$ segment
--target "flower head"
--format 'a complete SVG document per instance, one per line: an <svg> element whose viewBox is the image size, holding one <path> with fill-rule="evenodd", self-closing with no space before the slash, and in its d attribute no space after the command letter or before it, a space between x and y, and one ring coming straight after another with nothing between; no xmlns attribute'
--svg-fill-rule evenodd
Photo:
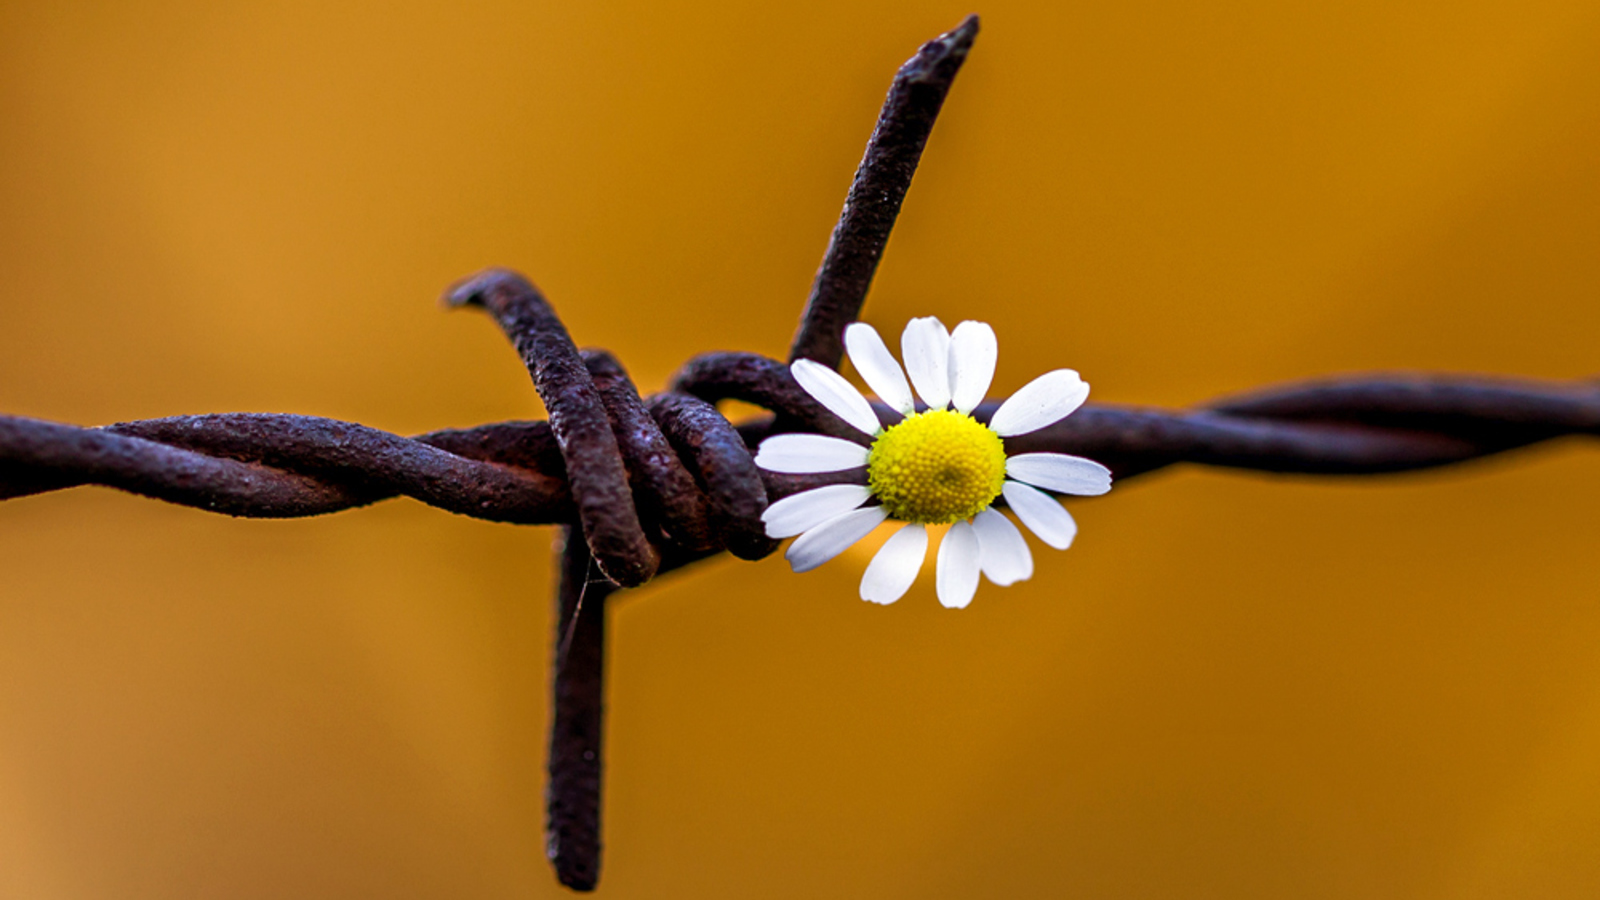
<svg viewBox="0 0 1600 900"><path fill-rule="evenodd" d="M861 599L887 604L899 599L912 584L927 555L929 525L951 525L937 552L936 590L942 605L958 609L970 603L981 574L1003 586L1031 577L1033 560L1020 530L991 505L1001 496L1023 524L1048 545L1066 550L1077 532L1070 514L1040 488L1065 494L1098 495L1111 489L1110 470L1088 459L1059 453L1006 454L1004 439L1041 429L1069 415L1086 401L1089 389L1074 370L1055 370L1030 382L1002 404L986 425L970 415L990 387L997 358L997 340L988 324L965 320L951 333L935 317L913 319L902 334L903 371L871 325L852 323L844 334L848 356L870 388L902 418L885 428L865 397L839 373L812 360L797 360L790 370L802 388L842 420L873 439L871 446L819 434L784 434L765 439L759 447L755 463L770 471L798 474L833 472L866 466L866 484L831 485L799 493L772 504L763 515L769 537L798 536L785 555L796 572L808 571L835 557L886 520L906 522L875 555L862 577ZM912 386L927 408L917 412Z"/></svg>

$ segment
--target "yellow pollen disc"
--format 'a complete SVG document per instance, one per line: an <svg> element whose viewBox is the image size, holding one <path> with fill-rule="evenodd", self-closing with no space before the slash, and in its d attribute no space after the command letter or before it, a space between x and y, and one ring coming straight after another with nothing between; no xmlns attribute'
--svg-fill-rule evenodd
<svg viewBox="0 0 1600 900"><path fill-rule="evenodd" d="M971 518L989 506L1002 490L1006 459L1001 436L968 415L948 410L936 410L911 415L882 432L871 447L868 462L868 486L891 518L923 524L948 524Z"/></svg>

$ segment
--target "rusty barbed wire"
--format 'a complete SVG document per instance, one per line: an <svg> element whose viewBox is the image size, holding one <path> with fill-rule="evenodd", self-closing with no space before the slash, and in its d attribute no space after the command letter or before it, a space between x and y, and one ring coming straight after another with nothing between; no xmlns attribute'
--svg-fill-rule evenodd
<svg viewBox="0 0 1600 900"><path fill-rule="evenodd" d="M269 518L316 516L403 496L461 515L510 523L560 525L547 798L547 853L562 884L592 890L599 876L606 601L613 592L726 550L741 559L760 559L777 549L759 520L770 501L826 483L865 482L864 469L821 475L784 475L756 469L751 450L767 435L802 430L867 441L801 390L784 362L749 353L709 353L689 359L664 392L643 398L618 360L602 350L578 350L543 294L516 272L489 269L446 292L445 304L489 311L518 350L549 413L549 421L513 421L404 437L358 424L310 416L242 413L183 416L86 427L0 414L0 501L82 485L100 485L227 515ZM1373 475L1449 465L1564 436L1600 434L1600 384L1399 374L1339 378L1263 390L1181 411L1091 403L1051 427L1007 440L1008 452L1069 452L1105 463L1120 481L1182 463L1299 474ZM978 31L971 17L924 47L897 72L816 278L789 356L840 365L843 327L856 320L934 121ZM766 408L772 415L735 425L715 408L726 399ZM986 423L998 404L984 403L973 414ZM899 414L876 404L879 419L890 425Z"/></svg>
<svg viewBox="0 0 1600 900"><path fill-rule="evenodd" d="M184 416L84 427L0 414L0 500L85 485L103 485L182 505L243 517L276 518L315 516L405 495L450 512L493 521L541 525L579 522L558 441L546 421L509 422L403 437L357 424L304 415L233 413ZM1006 440L1018 452L1061 452L1088 456L1108 465L1119 481L1181 463L1313 475L1375 475L1449 465L1568 435L1600 434L1600 384L1399 374L1331 379L1254 392L1185 411L1090 403L1052 427ZM628 505L656 548L695 551L733 549L743 558L760 558L773 549L751 524L757 477L768 500L828 483L865 480L861 471L816 475L783 475L750 468L750 451L763 437L783 431L808 430L865 440L808 399L790 402L799 391L781 362L749 354L715 354L690 361L669 391L642 401L610 355L588 352L650 416L619 417L618 431L666 428L665 448L650 437L616 446L630 490ZM767 406L778 415L732 425L711 405L728 398ZM973 414L985 422L997 405L985 402ZM874 404L883 421L895 421L889 408Z"/></svg>

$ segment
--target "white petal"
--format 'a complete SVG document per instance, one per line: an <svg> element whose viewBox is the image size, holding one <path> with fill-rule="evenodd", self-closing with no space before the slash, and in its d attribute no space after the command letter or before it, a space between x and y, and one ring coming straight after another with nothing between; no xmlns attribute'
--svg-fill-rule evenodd
<svg viewBox="0 0 1600 900"><path fill-rule="evenodd" d="M809 394L830 411L849 424L868 435L876 434L880 429L880 424L869 403L862 394L841 375L831 368L809 359L800 359L791 364L791 371L799 385Z"/></svg>
<svg viewBox="0 0 1600 900"><path fill-rule="evenodd" d="M980 570L980 550L977 536L969 522L957 522L948 531L941 542L937 557L936 590L940 604L947 608L964 608L970 603L977 588Z"/></svg>
<svg viewBox="0 0 1600 900"><path fill-rule="evenodd" d="M979 513L972 522L979 544L979 561L982 572L995 584L1005 586L1030 578L1033 573L1033 561L1025 540L1019 530L1001 513L991 508Z"/></svg>
<svg viewBox="0 0 1600 900"><path fill-rule="evenodd" d="M844 331L844 341L851 361L866 383L879 398L903 414L910 414L914 408L912 390L899 364L895 361L878 332L870 325L858 322L850 325Z"/></svg>
<svg viewBox="0 0 1600 900"><path fill-rule="evenodd" d="M1071 546L1078 527L1069 512L1055 499L1034 488L1016 481L1006 480L1003 485L1002 494L1019 519L1044 542L1055 549L1064 550Z"/></svg>
<svg viewBox="0 0 1600 900"><path fill-rule="evenodd" d="M1006 462L1006 475L1021 482L1061 493L1089 496L1106 494L1111 488L1111 471L1103 465L1085 458L1059 453L1029 453L1010 456Z"/></svg>
<svg viewBox="0 0 1600 900"><path fill-rule="evenodd" d="M1088 398L1089 385L1082 381L1077 372L1069 369L1063 369L1044 374L1021 388L1002 404L991 419L990 426L1004 438L1037 430L1058 421L1077 409Z"/></svg>
<svg viewBox="0 0 1600 900"><path fill-rule="evenodd" d="M959 323L952 333L949 357L952 403L957 412L968 413L982 401L992 382L997 360L997 339L991 327L985 323L970 320Z"/></svg>
<svg viewBox="0 0 1600 900"><path fill-rule="evenodd" d="M861 506L871 496L868 488L861 485L841 484L821 487L795 494L777 501L769 506L761 515L767 536L773 538L786 538L800 534L832 518Z"/></svg>
<svg viewBox="0 0 1600 900"><path fill-rule="evenodd" d="M950 399L950 383L948 371L950 334L936 317L923 317L909 321L902 335L902 355L907 373L918 394L931 409L945 409Z"/></svg>
<svg viewBox="0 0 1600 900"><path fill-rule="evenodd" d="M755 459L756 465L769 471L790 474L806 474L839 471L866 465L870 448L839 438L813 434L785 434L767 438L760 444Z"/></svg>
<svg viewBox="0 0 1600 900"><path fill-rule="evenodd" d="M887 518L882 506L872 506L853 510L830 519L800 535L790 546L785 555L795 573L804 572L815 568L830 560L869 533Z"/></svg>
<svg viewBox="0 0 1600 900"><path fill-rule="evenodd" d="M860 596L864 600L881 604L893 603L901 597L913 583L925 559L928 542L926 526L912 523L903 527L883 545L866 568L860 586Z"/></svg>

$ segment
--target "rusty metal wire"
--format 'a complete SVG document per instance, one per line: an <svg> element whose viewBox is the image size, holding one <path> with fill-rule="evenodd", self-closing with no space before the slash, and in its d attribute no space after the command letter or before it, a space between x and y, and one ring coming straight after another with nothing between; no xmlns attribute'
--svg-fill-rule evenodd
<svg viewBox="0 0 1600 900"><path fill-rule="evenodd" d="M301 415L231 413L144 420L89 428L0 414L0 500L93 483L236 517L282 518L319 515L401 496L474 518L523 524L564 524L579 521L558 440L546 421L510 422L403 437L352 423ZM1181 411L1090 403L1056 425L1006 442L1016 452L1052 451L1083 455L1106 463L1121 480L1181 463L1316 475L1376 475L1449 465L1568 435L1600 434L1600 383L1496 379L1416 374L1340 378L1269 389ZM648 434L651 422L665 430L665 448L648 435L610 451L630 485L624 506L659 550L733 549L743 558L759 558L773 549L752 522L768 500L755 501L758 483L767 500L862 474L782 475L751 469L750 447L779 430L811 430L851 437L851 430L799 395L782 362L749 354L715 354L690 361L669 391L642 402L646 417L628 411L617 417L619 430ZM731 426L710 404L727 398L769 405L778 416ZM610 356L594 354L621 384L634 403L640 398ZM986 402L974 414L985 421L996 405Z"/></svg>
<svg viewBox="0 0 1600 900"><path fill-rule="evenodd" d="M725 550L742 559L760 559L777 549L759 519L770 500L828 482L865 481L864 470L801 477L757 470L750 451L765 435L804 429L864 440L801 390L783 362L748 353L712 353L689 360L665 391L645 399L610 353L578 350L543 294L518 274L490 269L448 291L446 304L481 308L492 314L523 357L550 420L500 423L403 437L357 424L300 415L228 414L171 417L90 428L0 415L0 500L93 483L232 516L311 517L403 495L458 514L517 524L561 524L549 760L547 850L562 884L592 890L599 875L605 606L613 592ZM1180 411L1092 404L1049 428L1008 440L1008 452L1054 451L1093 457L1124 479L1182 463L1319 475L1369 475L1444 466L1567 435L1600 434L1600 384L1520 381L1415 374L1342 378L1269 389ZM856 319L935 118L978 31L975 17L925 45L897 74L847 198L793 343L790 357L840 364L843 327ZM722 400L745 400L773 415L734 425L716 410ZM974 412L985 422L996 407L988 402ZM898 414L878 408L886 424Z"/></svg>

